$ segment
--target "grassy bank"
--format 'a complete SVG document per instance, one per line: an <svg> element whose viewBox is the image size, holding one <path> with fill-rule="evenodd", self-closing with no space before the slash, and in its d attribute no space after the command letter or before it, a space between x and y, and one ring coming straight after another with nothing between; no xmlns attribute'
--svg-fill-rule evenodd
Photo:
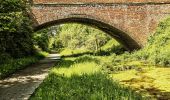
<svg viewBox="0 0 170 100"><path fill-rule="evenodd" d="M101 66L96 58L91 56L81 56L83 57L66 58L64 59L60 62L51 70L49 75L35 92L30 99L31 100L53 100L51 99L60 100L104 100L102 99L109 100L113 99L116 100L142 100L142 97L138 94L128 88L126 88L120 85L116 82L109 78L107 74L105 74L102 70L102 66Z"/></svg>
<svg viewBox="0 0 170 100"><path fill-rule="evenodd" d="M16 59L9 59L4 63L0 65L0 79L4 78L14 73L15 72L28 66L35 63L46 56L47 56L47 53L43 52L41 52L37 53L37 54L33 56L27 57Z"/></svg>

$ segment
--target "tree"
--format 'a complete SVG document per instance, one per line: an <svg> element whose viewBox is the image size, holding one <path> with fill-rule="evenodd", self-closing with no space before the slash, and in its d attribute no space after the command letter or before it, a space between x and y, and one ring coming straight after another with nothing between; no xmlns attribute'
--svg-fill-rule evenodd
<svg viewBox="0 0 170 100"><path fill-rule="evenodd" d="M60 41L55 40L55 38L57 35L56 34L59 28L57 27L59 26L53 26L55 27L51 27L49 28L43 29L35 33L34 34L34 39L33 37L34 41L34 45L38 46L38 47L44 51L48 51L46 52L51 51L49 50L56 47L57 49L58 45L57 43Z"/></svg>
<svg viewBox="0 0 170 100"><path fill-rule="evenodd" d="M61 27L61 31L58 33L57 40L61 40L60 44L61 42L65 48L75 49L78 48L83 48L89 50L97 51L101 49L99 48L104 45L110 38L103 32L99 30L86 25L78 24L66 24L59 26Z"/></svg>
<svg viewBox="0 0 170 100"><path fill-rule="evenodd" d="M33 35L32 27L31 26L31 22L28 16L27 11L28 10L27 8L26 1L22 0L0 0L1 4L0 2L0 55L3 54L7 54L15 58L31 55L34 53L32 37Z"/></svg>

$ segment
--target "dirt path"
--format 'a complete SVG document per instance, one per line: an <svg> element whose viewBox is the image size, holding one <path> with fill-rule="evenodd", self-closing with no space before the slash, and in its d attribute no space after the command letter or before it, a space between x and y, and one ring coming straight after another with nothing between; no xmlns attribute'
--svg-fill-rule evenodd
<svg viewBox="0 0 170 100"><path fill-rule="evenodd" d="M59 58L60 60L60 56L57 54L50 54L48 57L42 60L38 63L18 72L10 77L3 80L0 80L0 100L27 100L34 91L44 79L48 74L49 69L50 69Z"/></svg>

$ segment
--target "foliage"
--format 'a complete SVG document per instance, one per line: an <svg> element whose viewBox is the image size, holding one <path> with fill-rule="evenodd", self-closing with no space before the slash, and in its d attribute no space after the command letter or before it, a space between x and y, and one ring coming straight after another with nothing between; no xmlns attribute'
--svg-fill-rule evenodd
<svg viewBox="0 0 170 100"><path fill-rule="evenodd" d="M40 51L34 54L36 55L33 55L39 59L41 59L48 56L49 54L49 53L44 51Z"/></svg>
<svg viewBox="0 0 170 100"><path fill-rule="evenodd" d="M27 3L23 0L0 0L1 4L0 2L0 13L14 12L22 11L26 9L25 6L27 5L24 3Z"/></svg>
<svg viewBox="0 0 170 100"><path fill-rule="evenodd" d="M160 23L155 34L148 39L148 43L146 47L143 49L135 53L134 55L138 57L138 59L142 59L147 60L153 64L165 66L169 66L170 64L170 44L169 46L170 42L170 18L167 19L161 22Z"/></svg>
<svg viewBox="0 0 170 100"><path fill-rule="evenodd" d="M56 26L52 27L40 30L40 31L34 33L33 41L34 39L34 45L38 46L38 47L44 51L48 51L47 52L51 50L49 49L58 48L56 49L60 48L61 43L59 41L55 40L56 35L55 35L57 32L58 28L59 27ZM59 45L56 45L57 44Z"/></svg>
<svg viewBox="0 0 170 100"><path fill-rule="evenodd" d="M13 58L9 59L8 57L8 61L7 61L3 64L0 65L0 79L3 78L4 78L19 70L24 68L27 67L27 66L35 63L40 59L45 58L43 57L47 56L47 53L43 52L40 52L38 53L34 56L25 57L16 59L11 59Z"/></svg>
<svg viewBox="0 0 170 100"><path fill-rule="evenodd" d="M8 54L12 57L17 58L26 56L31 55L34 53L33 47L32 36L32 31L30 19L28 17L26 10L27 5L26 5L25 1L21 0L2 0L0 4L0 41L0 53L3 54L3 53Z"/></svg>
<svg viewBox="0 0 170 100"><path fill-rule="evenodd" d="M107 43L101 47L101 52L99 52L101 56L102 52L103 54L104 55L111 55L113 53L117 54L121 54L125 52L125 50L122 45L117 42L116 40L112 39L108 41L107 42Z"/></svg>
<svg viewBox="0 0 170 100"><path fill-rule="evenodd" d="M155 34L148 39L148 44L142 49L141 50L130 53L126 53L119 55L111 54L113 55L109 58L105 58L107 59L111 59L112 60L108 61L107 60L103 62L103 65L107 66L105 67L112 71L124 70L133 69L137 68L137 70L139 66L148 66L153 65L166 66L170 66L170 31L170 18L168 18L160 23L155 33ZM137 62L137 64L135 63L130 65L128 64L132 62Z"/></svg>
<svg viewBox="0 0 170 100"><path fill-rule="evenodd" d="M34 44L38 46L40 48L45 51L54 51L61 52L62 55L72 55L80 53L88 53L95 54L93 53L100 54L105 55L105 54L109 55L111 53L109 52L121 53L123 50L121 45L120 47L120 44L110 37L103 32L99 30L89 26L80 24L62 24L64 25L50 27L39 31L34 34ZM109 40L109 44L108 42ZM116 52L117 51L119 52Z"/></svg>
<svg viewBox="0 0 170 100"><path fill-rule="evenodd" d="M49 75L36 91L29 100L44 100L48 99L65 100L69 99L70 100L77 100L81 99L86 100L98 100L102 99L111 100L111 99L120 100L124 99L131 100L142 100L142 96L139 95L134 92L128 88L123 87L109 78L106 74L102 73L100 69L100 65L96 63L95 58L91 58L91 56L82 56L84 57L72 58L68 58L64 60L57 64L55 68L52 69Z"/></svg>
<svg viewBox="0 0 170 100"><path fill-rule="evenodd" d="M102 46L106 44L106 42L111 38L106 35L106 34L99 30L86 25L78 24L65 24L60 26L61 28L60 32L57 34L56 39L61 42L58 43L62 43L62 44L64 48L68 48L74 50L78 48L78 49L82 49L94 51L97 51L101 49L101 45Z"/></svg>
<svg viewBox="0 0 170 100"><path fill-rule="evenodd" d="M5 63L10 59L12 59L12 58L9 54L5 53L1 53L3 54L0 54L0 64L4 64Z"/></svg>
<svg viewBox="0 0 170 100"><path fill-rule="evenodd" d="M52 44L51 49L57 52L61 52L62 51L64 47L60 38L55 38L54 36L54 40ZM57 37L57 36L56 35L56 37Z"/></svg>
<svg viewBox="0 0 170 100"><path fill-rule="evenodd" d="M61 41L58 43L62 43L62 46L59 46L63 48L62 50L60 47L60 54L63 56L76 56L85 54L100 55L109 55L112 53L120 54L124 52L124 50L122 46L115 40L110 37L103 32L97 29L95 29L91 27L85 25L77 24L65 24L60 26L61 27L61 31L57 34L56 38L58 39L58 38L60 39L56 41Z"/></svg>
<svg viewBox="0 0 170 100"><path fill-rule="evenodd" d="M38 47L42 49L44 51L49 51L49 40L50 42L49 37L47 33L46 34L47 30L44 31L43 29L43 31L35 33L37 35L34 35L34 44L37 45L38 45Z"/></svg>

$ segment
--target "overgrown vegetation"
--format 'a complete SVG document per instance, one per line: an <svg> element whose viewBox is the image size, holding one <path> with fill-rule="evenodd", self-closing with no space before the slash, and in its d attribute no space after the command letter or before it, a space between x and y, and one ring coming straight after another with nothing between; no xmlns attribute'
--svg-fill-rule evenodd
<svg viewBox="0 0 170 100"><path fill-rule="evenodd" d="M41 52L39 53L35 54L37 55L25 57L16 59L12 59L12 58L7 61L3 64L0 65L0 79L4 78L12 74L17 71L22 69L28 66L29 65L36 63L38 60L43 58L47 56L48 54L45 52Z"/></svg>
<svg viewBox="0 0 170 100"><path fill-rule="evenodd" d="M51 51L57 51L61 53L62 55L66 56L77 54L75 55L82 54L86 54L105 55L110 55L112 51L113 52L118 53L122 53L122 51L124 51L123 47L116 41L109 36L103 32L97 29L93 28L92 27L80 24L75 24L65 24L58 26L56 26L42 30L36 33L34 37L35 42L40 49L47 51L53 50Z"/></svg>
<svg viewBox="0 0 170 100"><path fill-rule="evenodd" d="M60 50L60 54L63 56L77 56L85 54L98 55L109 55L113 53L120 54L124 51L123 47L115 40L113 39L109 36L103 32L97 29L93 28L92 27L79 24L64 24L66 25L62 25L61 32L60 32L58 37L57 37L58 43L62 43L63 46L62 47ZM75 33L74 31L75 29Z"/></svg>
<svg viewBox="0 0 170 100"><path fill-rule="evenodd" d="M143 49L137 52L135 55L140 59L148 60L148 62L149 62L156 65L166 66L170 66L170 18L168 18L166 19L161 22L160 23L155 34L149 38L147 46Z"/></svg>
<svg viewBox="0 0 170 100"><path fill-rule="evenodd" d="M57 37L56 34L57 34L59 29L58 26L55 26L48 28L40 30L41 31L35 32L33 39L34 41L34 45L38 47L40 49L44 51L49 52L54 49L57 48L55 49L60 49L61 46L62 48L62 44L60 44L56 45L55 38Z"/></svg>
<svg viewBox="0 0 170 100"><path fill-rule="evenodd" d="M103 65L107 68L113 72L118 71L120 71L132 69L140 69L141 67L154 66L159 66L166 67L170 66L170 44L170 18L167 19L161 22L160 23L157 29L155 34L148 39L148 42L146 46L142 49L141 50L130 53L126 52L120 55L117 55L113 54L109 57L105 59L110 59L110 61L104 60L103 61Z"/></svg>
<svg viewBox="0 0 170 100"><path fill-rule="evenodd" d="M30 55L32 55L34 52L33 48L32 33L31 23L27 13L28 10L27 5L25 0L1 0L0 7L0 57L7 59L8 58L5 58L4 54L14 58L18 58Z"/></svg>
<svg viewBox="0 0 170 100"><path fill-rule="evenodd" d="M62 25L60 33L59 32L57 40L61 41L62 44L64 48L68 48L73 50L78 48L81 49L89 50L94 51L99 51L101 50L101 46L105 45L107 41L111 39L112 38L108 37L105 33L104 35L103 32L99 30L85 25L79 24L65 24L63 25Z"/></svg>
<svg viewBox="0 0 170 100"><path fill-rule="evenodd" d="M77 100L81 99L86 100L98 100L102 99L111 100L111 99L118 100L142 100L142 96L134 92L128 88L126 88L120 85L116 82L114 82L105 74L101 71L101 65L97 63L97 59L91 56L81 56L83 57L71 58L67 58L58 63L57 64L51 71L50 74L40 86L36 91L32 97L31 96L30 100L44 100L48 99L50 100L54 99L59 100Z"/></svg>
<svg viewBox="0 0 170 100"><path fill-rule="evenodd" d="M146 46L142 49L138 51L131 53L126 53L121 56L117 56L117 60L118 59L124 56L127 58L125 59L120 60L120 62L129 61L129 62L134 61L144 62L141 64L145 65L149 65L147 66L151 65L166 67L170 66L170 44L169 46L170 42L170 18L168 18L164 20L158 25L158 27L155 33L155 34L148 39L148 42Z"/></svg>

